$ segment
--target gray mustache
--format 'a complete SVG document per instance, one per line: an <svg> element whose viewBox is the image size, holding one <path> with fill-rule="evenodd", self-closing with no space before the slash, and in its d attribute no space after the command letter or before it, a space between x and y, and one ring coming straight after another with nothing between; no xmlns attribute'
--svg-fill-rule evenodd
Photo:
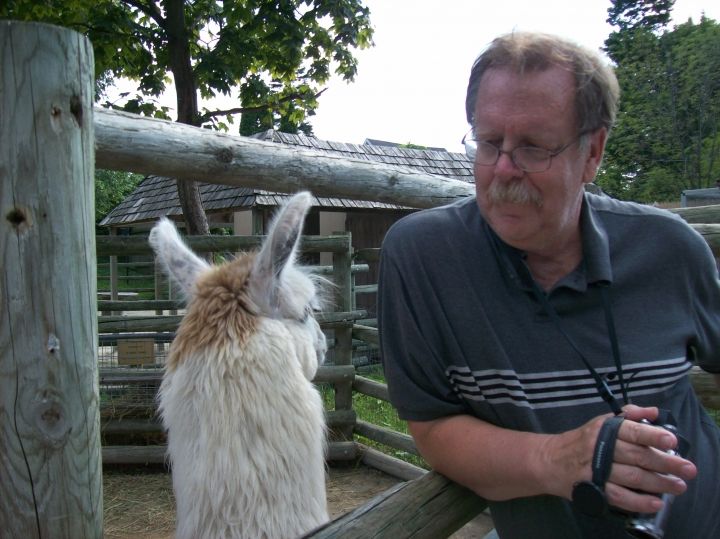
<svg viewBox="0 0 720 539"><path fill-rule="evenodd" d="M531 189L521 180L516 180L511 182L493 182L487 193L487 198L490 203L532 204L542 208L543 201L540 195L535 191Z"/></svg>

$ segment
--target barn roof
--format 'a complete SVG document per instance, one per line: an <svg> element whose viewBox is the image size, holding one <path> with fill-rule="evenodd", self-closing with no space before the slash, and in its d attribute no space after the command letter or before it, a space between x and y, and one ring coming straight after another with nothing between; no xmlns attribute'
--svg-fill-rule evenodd
<svg viewBox="0 0 720 539"><path fill-rule="evenodd" d="M403 148L397 144L369 139L363 144L355 144L326 141L300 134L291 134L268 130L253 137L259 139L287 145L296 146L319 153L377 162L469 182L473 181L472 164L464 154L449 152L442 148L422 149ZM126 226L142 222L153 221L162 215L181 215L182 211L179 203L175 179L148 175L130 195L117 206L99 223L103 226ZM279 205L288 195L259 189L200 183L200 193L204 208L209 213L253 207L269 207ZM314 206L324 208L349 209L398 209L402 206L370 201L362 201L344 198L333 198L315 197Z"/></svg>
<svg viewBox="0 0 720 539"><path fill-rule="evenodd" d="M701 198L716 199L720 199L720 186L716 187L698 189L683 190L681 194L688 198Z"/></svg>
<svg viewBox="0 0 720 539"><path fill-rule="evenodd" d="M720 204L720 179L716 187L698 189L684 190L681 194L681 206L685 207L690 206L699 206Z"/></svg>

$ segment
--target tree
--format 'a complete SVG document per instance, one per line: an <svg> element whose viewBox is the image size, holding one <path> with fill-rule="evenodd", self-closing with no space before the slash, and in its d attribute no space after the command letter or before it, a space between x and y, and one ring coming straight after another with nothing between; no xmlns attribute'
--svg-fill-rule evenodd
<svg viewBox="0 0 720 539"><path fill-rule="evenodd" d="M95 211L96 223L100 222L103 218L129 194L135 189L142 179L141 175L126 172L102 170L97 170L95 176Z"/></svg>
<svg viewBox="0 0 720 539"><path fill-rule="evenodd" d="M172 83L177 95L177 122L226 130L237 114L242 114L241 133L246 134L276 126L289 131L311 131L307 119L317 107L320 88L329 79L332 68L347 81L353 81L357 68L353 50L373 45L369 11L360 0L129 0L48 0L39 5L35 0L7 0L0 8L0 18L42 21L71 27L87 35L93 44L95 54L98 96L105 99L104 91L118 76L137 81L137 90L120 105L105 101L103 105L168 119L168 110L159 105L157 99ZM189 234L207 234L208 226L196 182L178 182L178 191ZM239 106L223 110L200 108L200 100L235 93Z"/></svg>
<svg viewBox="0 0 720 539"><path fill-rule="evenodd" d="M605 164L598 177L598 184L615 196L647 202L678 199L682 190L713 185L720 175L720 145L718 135L720 123L720 24L703 16L698 24L689 21L670 30L665 29L673 2L632 2L617 0L609 11L611 16L608 21L618 25L619 30L610 35L605 43L605 50L616 65L616 71L622 92L620 109L615 129L608 143Z"/></svg>
<svg viewBox="0 0 720 539"><path fill-rule="evenodd" d="M607 22L613 26L618 27L620 32L641 28L643 29L656 31L666 27L669 23L672 9L676 0L613 0L609 9Z"/></svg>

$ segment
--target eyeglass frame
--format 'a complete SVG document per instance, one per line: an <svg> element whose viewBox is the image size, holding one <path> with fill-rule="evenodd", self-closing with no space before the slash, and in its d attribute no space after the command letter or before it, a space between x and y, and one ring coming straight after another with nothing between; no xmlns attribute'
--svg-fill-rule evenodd
<svg viewBox="0 0 720 539"><path fill-rule="evenodd" d="M470 129L463 137L461 142L464 146L466 155L474 162L476 162L477 150L478 143L490 146L495 149L497 153L494 162L490 163L477 163L479 166L495 166L503 154L507 155L515 166L521 170L528 173L538 173L547 171L551 168L553 158L560 154L573 145L578 142L591 131L583 131L575 138L557 150L553 151L537 146L518 146L509 151L502 150L488 141L479 141L473 137L473 129ZM529 170L517 163L513 154L519 149L524 149L541 150L547 153L547 167L540 169L533 169ZM475 144L472 155L469 154L468 148L471 140Z"/></svg>

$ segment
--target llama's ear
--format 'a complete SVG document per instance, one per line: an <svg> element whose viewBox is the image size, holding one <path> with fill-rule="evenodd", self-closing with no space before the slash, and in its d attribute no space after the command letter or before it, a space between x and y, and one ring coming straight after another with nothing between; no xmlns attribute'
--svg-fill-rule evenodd
<svg viewBox="0 0 720 539"><path fill-rule="evenodd" d="M274 219L267 237L260 251L256 257L252 273L252 285L255 298L262 296L266 297L270 304L268 305L271 309L275 307L276 294L280 283L281 274L288 264L293 264L305 217L312 204L312 198L309 192L299 192L291 198L280 210Z"/></svg>
<svg viewBox="0 0 720 539"><path fill-rule="evenodd" d="M151 231L149 237L149 242L153 248L158 259L169 277L178 284L184 296L188 299L193 295L195 281L200 273L209 268L208 264L189 249L180 237L174 225L168 219L163 217L158 222Z"/></svg>

